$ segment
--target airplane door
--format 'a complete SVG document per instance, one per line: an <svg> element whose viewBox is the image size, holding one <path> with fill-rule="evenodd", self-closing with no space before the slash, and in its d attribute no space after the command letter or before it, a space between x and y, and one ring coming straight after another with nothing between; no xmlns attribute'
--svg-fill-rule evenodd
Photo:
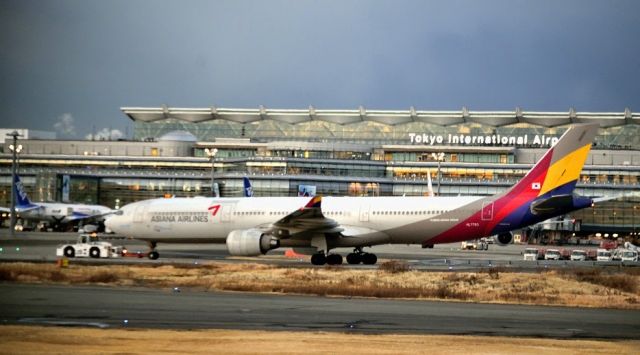
<svg viewBox="0 0 640 355"><path fill-rule="evenodd" d="M371 207L369 205L361 206L360 210L359 219L360 222L368 222L369 220L370 210L369 212L370 208Z"/></svg>
<svg viewBox="0 0 640 355"><path fill-rule="evenodd" d="M145 213L146 206L139 206L134 210L133 221L134 223L138 223L143 222L143 217Z"/></svg>
<svg viewBox="0 0 640 355"><path fill-rule="evenodd" d="M233 206L232 204L221 204L221 221L222 223L226 223L230 222Z"/></svg>
<svg viewBox="0 0 640 355"><path fill-rule="evenodd" d="M483 221L489 221L493 219L493 209L494 205L493 201L489 202L484 202L483 205L482 211L482 215L481 217Z"/></svg>

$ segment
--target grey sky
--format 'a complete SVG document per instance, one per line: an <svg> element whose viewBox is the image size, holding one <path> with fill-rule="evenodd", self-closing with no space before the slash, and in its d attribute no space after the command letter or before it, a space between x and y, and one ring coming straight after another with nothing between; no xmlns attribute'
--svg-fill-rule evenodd
<svg viewBox="0 0 640 355"><path fill-rule="evenodd" d="M626 107L640 111L640 1L624 1L340 1L10 1L0 1L0 127L21 127L63 131L70 118L74 129L65 136L83 137L94 129L111 127L123 130L132 123L118 110L122 106L228 107L317 108L356 108L360 105L373 109L438 109L511 110L517 106L532 110L621 111Z"/></svg>

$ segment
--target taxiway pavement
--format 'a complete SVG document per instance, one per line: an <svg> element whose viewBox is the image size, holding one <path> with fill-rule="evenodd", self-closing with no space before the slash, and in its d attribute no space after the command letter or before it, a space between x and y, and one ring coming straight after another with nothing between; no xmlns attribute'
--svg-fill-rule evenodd
<svg viewBox="0 0 640 355"><path fill-rule="evenodd" d="M107 327L112 328L134 327L139 328L201 329L205 328L236 329L335 331L346 332L379 333L455 334L575 338L640 339L640 311L602 309L484 304L453 302L440 302L332 297L271 295L245 293L186 291L137 288L10 284L0 284L0 319L3 324L24 324Z"/></svg>
<svg viewBox="0 0 640 355"><path fill-rule="evenodd" d="M460 243L436 245L433 249L424 249L417 245L382 245L365 249L377 254L380 260L388 259L403 260L416 270L470 270L500 266L525 270L532 270L544 268L568 267L620 266L621 262L610 262L606 263L590 261L583 262L559 261L524 261L522 255L526 245L512 244L504 247L492 244L487 251L460 250ZM160 254L160 260L149 260L145 258L130 258L104 259L76 258L72 262L91 263L189 263L204 261L237 262L259 262L298 267L311 267L307 256L293 257L284 257L284 250L273 250L265 256L249 258L235 258L230 256L224 244L210 244L159 244L157 249ZM16 238L10 238L7 230L3 228L0 232L0 261L36 261L53 262L57 259L55 252L57 244L76 241L77 233L24 232L18 233ZM131 252L145 252L149 249L144 242L112 236L106 236L112 238L111 242L117 245L124 245ZM343 267L374 268L377 266L355 265L357 266L343 265ZM335 249L344 256L350 252L350 249ZM640 262L623 264L627 266L640 266Z"/></svg>

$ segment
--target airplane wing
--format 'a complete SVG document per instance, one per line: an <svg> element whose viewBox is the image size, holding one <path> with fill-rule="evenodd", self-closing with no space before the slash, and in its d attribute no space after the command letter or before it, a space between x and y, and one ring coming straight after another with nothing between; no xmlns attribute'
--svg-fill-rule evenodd
<svg viewBox="0 0 640 355"><path fill-rule="evenodd" d="M97 220L110 215L114 214L118 212L118 210L112 210L110 211L105 213L99 214L86 214L77 212L73 212L71 216L67 216L68 221L90 220L94 220L93 219Z"/></svg>
<svg viewBox="0 0 640 355"><path fill-rule="evenodd" d="M272 224L269 230L270 233L281 238L298 238L321 233L325 234L330 233L338 233L344 230L335 220L327 218L322 214L321 207L322 196L314 196L304 207L297 210L284 217Z"/></svg>

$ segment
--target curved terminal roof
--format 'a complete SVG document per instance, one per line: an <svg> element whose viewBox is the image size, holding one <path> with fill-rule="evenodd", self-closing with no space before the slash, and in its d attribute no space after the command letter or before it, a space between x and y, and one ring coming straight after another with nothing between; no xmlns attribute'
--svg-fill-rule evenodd
<svg viewBox="0 0 640 355"><path fill-rule="evenodd" d="M417 110L412 107L408 110L369 110L362 107L355 110L348 110L316 109L312 106L307 109L268 109L262 106L256 109L226 108L209 107L205 108L177 108L163 106L154 108L134 107L122 107L121 110L134 121L145 122L151 122L169 119L176 119L194 123L215 120L226 120L239 123L249 123L264 120L271 120L293 124L317 120L344 125L364 121L370 121L392 126L416 121L445 126L472 122L495 127L519 123L525 123L547 127L561 126L572 123L598 123L603 127L610 127L631 124L640 124L640 113L633 113L629 108L622 112L578 112L571 108L568 112L552 112L524 111L518 108L514 111L471 111L464 107L461 111L427 111Z"/></svg>

